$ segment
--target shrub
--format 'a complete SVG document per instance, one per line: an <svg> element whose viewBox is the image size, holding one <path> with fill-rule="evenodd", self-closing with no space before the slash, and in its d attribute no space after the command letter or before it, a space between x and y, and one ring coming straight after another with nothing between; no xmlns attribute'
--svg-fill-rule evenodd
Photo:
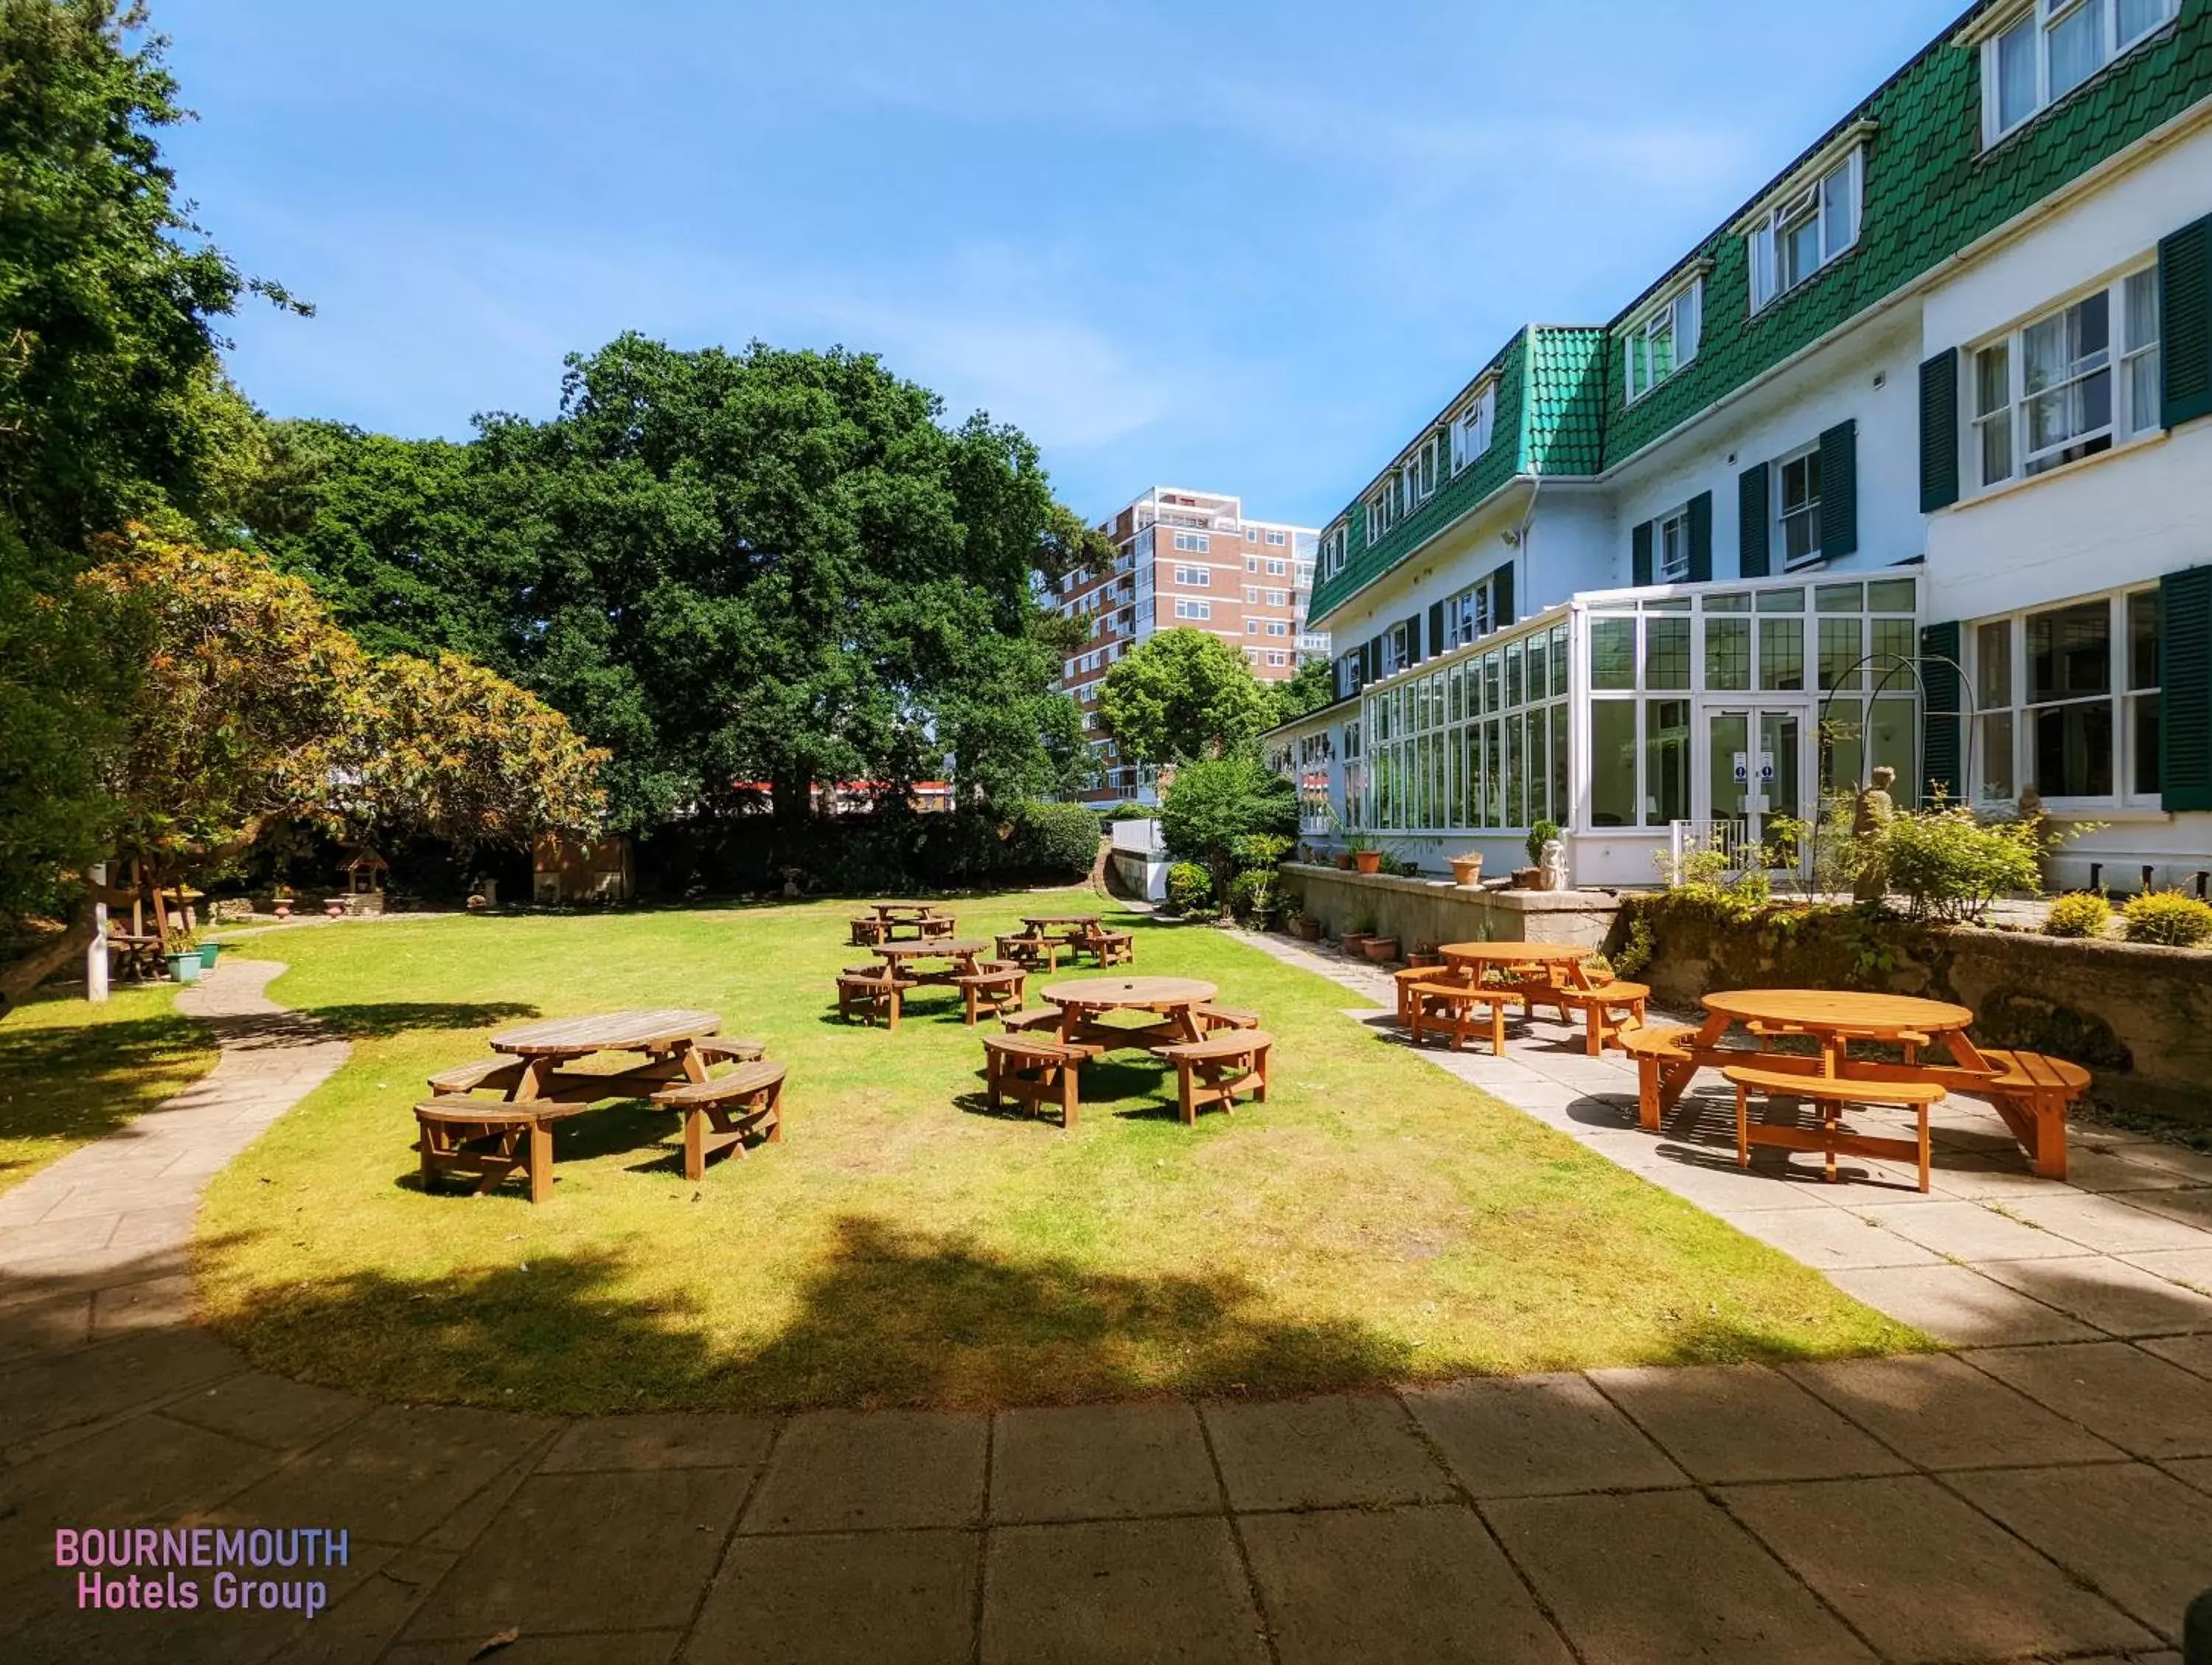
<svg viewBox="0 0 2212 1665"><path fill-rule="evenodd" d="M1230 840L1228 848L1231 860L1240 873L1272 871L1291 850L1293 840L1274 833L1243 834Z"/></svg>
<svg viewBox="0 0 2212 1665"><path fill-rule="evenodd" d="M1290 781L1266 769L1256 758L1239 756L1188 763L1178 769L1162 810L1162 831L1170 855L1180 860L1203 862L1223 888L1237 870L1231 854L1232 842L1248 835L1266 834L1288 839L1296 834L1297 809L1295 787Z"/></svg>
<svg viewBox="0 0 2212 1665"><path fill-rule="evenodd" d="M1526 841L1526 847L1531 866L1540 863L1544 844L1560 836L1560 829L1557 823L1546 819L1539 819L1532 828Z"/></svg>
<svg viewBox="0 0 2212 1665"><path fill-rule="evenodd" d="M2130 900L2123 908L2126 938L2131 942L2191 948L2212 941L2212 906L2178 891L2147 892Z"/></svg>
<svg viewBox="0 0 2212 1665"><path fill-rule="evenodd" d="M1650 965L1656 953L1656 939L1650 921L1639 913L1631 919L1625 944L1619 952L1611 957L1612 969L1618 976L1626 979L1635 979Z"/></svg>
<svg viewBox="0 0 2212 1665"><path fill-rule="evenodd" d="M1279 898L1274 873L1270 871L1256 869L1239 872L1231 882L1227 895L1229 910L1240 923L1267 925L1279 910Z"/></svg>
<svg viewBox="0 0 2212 1665"><path fill-rule="evenodd" d="M1166 877L1167 904L1175 911L1188 914L1203 909L1211 902L1213 892L1212 879L1206 868L1195 863L1185 861L1172 865Z"/></svg>
<svg viewBox="0 0 2212 1665"><path fill-rule="evenodd" d="M1057 877L1081 877L1089 874L1097 857L1101 829L1098 814L1083 805L1033 802L1021 805L1014 812L1012 830L1004 852L1006 868L1027 874Z"/></svg>
<svg viewBox="0 0 2212 1665"><path fill-rule="evenodd" d="M1996 898L2010 894L2040 895L2039 856L2046 842L2032 823L1979 821L1969 808L1954 807L1897 813L1878 834L1879 855L1892 890L1905 895L1911 918L1950 922L1977 922Z"/></svg>
<svg viewBox="0 0 2212 1665"><path fill-rule="evenodd" d="M1104 812L1108 821L1139 820L1156 818L1158 812L1158 805L1148 805L1133 802L1126 802L1113 805Z"/></svg>
<svg viewBox="0 0 2212 1665"><path fill-rule="evenodd" d="M2079 939L2103 937L2112 916L2110 902L2100 892L2081 892L2061 896L2051 902L2043 929L2044 934L2057 938Z"/></svg>

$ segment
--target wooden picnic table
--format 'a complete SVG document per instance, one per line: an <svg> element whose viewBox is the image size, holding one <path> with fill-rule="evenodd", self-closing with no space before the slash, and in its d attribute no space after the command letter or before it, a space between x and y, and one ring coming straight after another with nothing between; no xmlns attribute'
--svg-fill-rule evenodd
<svg viewBox="0 0 2212 1665"><path fill-rule="evenodd" d="M1056 933L1060 940L1073 943L1086 933L1100 926L1103 916L1097 913L1023 915L1022 922L1029 934L1042 938L1052 933L1049 927L1065 927Z"/></svg>
<svg viewBox="0 0 2212 1665"><path fill-rule="evenodd" d="M1540 941L1525 942L1463 942L1442 945L1438 950L1449 966L1471 968L1479 973L1492 969L1539 967L1549 973L1564 971L1571 987L1583 990L1593 987L1583 969L1586 963L1599 952L1597 949L1583 945Z"/></svg>
<svg viewBox="0 0 2212 1665"><path fill-rule="evenodd" d="M523 1072L506 1096L513 1103L551 1102L582 1108L608 1099L641 1097L676 1080L705 1081L708 1072L692 1053L692 1042L718 1034L721 1021L715 1013L691 1009L645 1009L540 1021L494 1035L490 1048L523 1060ZM563 1070L557 1066L603 1052L645 1054L647 1061L620 1073L594 1073Z"/></svg>
<svg viewBox="0 0 2212 1665"><path fill-rule="evenodd" d="M868 904L879 918L886 920L913 921L934 917L939 911L935 903L907 901L903 902L878 902Z"/></svg>
<svg viewBox="0 0 2212 1665"><path fill-rule="evenodd" d="M994 944L982 939L935 939L927 940L887 943L876 945L871 951L900 977L922 984L951 984L956 978L976 975L976 959L991 952ZM915 967L915 961L943 960L946 965L927 970Z"/></svg>
<svg viewBox="0 0 2212 1665"><path fill-rule="evenodd" d="M1776 1031L1796 1031L1815 1039L1821 1048L1820 1073L1830 1076L1844 1073L1852 1040L1896 1041L1905 1036L1944 1036L1956 1066L1980 1076L1993 1073L1965 1032L1974 1020L1970 1008L1951 1003L1899 995L1838 990L1775 989L1727 991L1708 994L1701 1000L1710 1016L1695 1044L1715 1046L1734 1022L1757 1023Z"/></svg>
<svg viewBox="0 0 2212 1665"><path fill-rule="evenodd" d="M1212 1001L1218 993L1215 985L1198 980L1170 977L1120 977L1106 976L1056 983L1042 990L1042 1000L1060 1008L1060 1039L1064 1042L1083 1042L1110 1049L1139 1048L1197 1042L1206 1037L1194 1010ZM1108 1024L1097 1020L1105 1013L1129 1011L1150 1012L1160 1021L1143 1025Z"/></svg>

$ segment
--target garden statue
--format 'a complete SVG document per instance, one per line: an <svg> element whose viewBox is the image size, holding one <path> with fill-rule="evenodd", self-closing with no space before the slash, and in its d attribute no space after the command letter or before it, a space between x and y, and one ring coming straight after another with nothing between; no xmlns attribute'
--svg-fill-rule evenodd
<svg viewBox="0 0 2212 1665"><path fill-rule="evenodd" d="M1543 875L1540 887L1547 890L1564 890L1570 888L1564 843L1554 837L1547 841L1542 844L1539 865Z"/></svg>
<svg viewBox="0 0 2212 1665"><path fill-rule="evenodd" d="M1869 787L1859 793L1856 805L1852 831L1855 840L1863 841L1876 836L1894 815L1894 805L1889 789L1896 779L1894 769L1881 765L1872 771ZM1854 900L1862 902L1880 902L1887 892L1886 874L1880 860L1870 857L1861 861L1854 882Z"/></svg>

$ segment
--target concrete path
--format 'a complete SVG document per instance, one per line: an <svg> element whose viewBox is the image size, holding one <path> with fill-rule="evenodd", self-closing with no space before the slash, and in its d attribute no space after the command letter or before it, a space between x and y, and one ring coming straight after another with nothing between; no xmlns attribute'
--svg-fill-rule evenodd
<svg viewBox="0 0 2212 1665"><path fill-rule="evenodd" d="M222 1025L227 1054L215 1075L105 1145L50 1169L0 1248L0 1656L11 1661L464 1661L498 1638L500 1662L1361 1662L1993 1661L2124 1659L2173 1664L2183 1602L2212 1581L2212 1335L2071 1339L1802 1367L1607 1370L1276 1402L1161 1401L975 1415L905 1412L563 1419L373 1402L263 1374L184 1322L183 1225L204 1176L343 1060L343 1045L277 1015L259 994L267 968L234 961L188 1000ZM265 1569L252 1581L322 1580L330 1605L320 1615L221 1610L216 1570L181 1570L202 1594L197 1611L81 1609L79 1573L54 1567L56 1528L129 1524L343 1530L343 1565ZM140 1164L124 1189L100 1158ZM102 1220L58 1248L71 1218Z"/></svg>

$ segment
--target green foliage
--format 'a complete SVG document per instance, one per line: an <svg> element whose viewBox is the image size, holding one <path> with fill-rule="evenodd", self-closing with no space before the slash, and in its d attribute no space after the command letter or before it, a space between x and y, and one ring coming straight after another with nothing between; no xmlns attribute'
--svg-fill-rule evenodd
<svg viewBox="0 0 2212 1665"><path fill-rule="evenodd" d="M1771 879L1761 866L1736 872L1724 849L1714 845L1689 852L1670 876L1670 890L1683 902L1724 921L1742 921L1766 907L1771 900ZM1668 860L1663 851L1659 860Z"/></svg>
<svg viewBox="0 0 2212 1665"><path fill-rule="evenodd" d="M1247 748L1275 720L1273 701L1238 650L1212 632L1180 628L1160 631L1116 663L1100 684L1097 710L1125 759L1139 763L1182 764L1231 756Z"/></svg>
<svg viewBox="0 0 2212 1665"><path fill-rule="evenodd" d="M1079 804L1032 802L1021 805L1014 813L1006 865L1012 870L1043 878L1080 878L1090 874L1097 854L1101 822L1096 811Z"/></svg>
<svg viewBox="0 0 2212 1665"><path fill-rule="evenodd" d="M1158 812L1157 805L1150 805L1132 802L1115 804L1106 811L1104 818L1108 821L1142 820L1156 818Z"/></svg>
<svg viewBox="0 0 2212 1665"><path fill-rule="evenodd" d="M1205 867L1194 862L1182 861L1170 866L1166 878L1166 898L1170 908L1177 912L1189 914L1202 910L1213 898L1212 879Z"/></svg>
<svg viewBox="0 0 2212 1665"><path fill-rule="evenodd" d="M1230 912L1241 923L1265 927L1279 918L1282 903L1277 878L1272 871L1255 869L1238 872L1231 883L1226 895Z"/></svg>
<svg viewBox="0 0 2212 1665"><path fill-rule="evenodd" d="M1281 835L1262 833L1242 835L1230 840L1229 853L1231 862L1239 872L1271 871L1288 855L1293 846L1293 840Z"/></svg>
<svg viewBox="0 0 2212 1665"><path fill-rule="evenodd" d="M2110 902L2101 892L2076 892L2060 896L2051 902L2042 932L2051 937L2073 939L2094 939L2105 936L2113 916Z"/></svg>
<svg viewBox="0 0 2212 1665"><path fill-rule="evenodd" d="M1378 872L1385 875L1405 878L1417 877L1421 871L1416 862L1386 851L1381 857Z"/></svg>
<svg viewBox="0 0 2212 1665"><path fill-rule="evenodd" d="M1628 921L1626 943L1621 951L1611 957L1611 964L1617 975L1628 979L1635 979L1650 965L1656 954L1656 940L1650 920L1639 912Z"/></svg>
<svg viewBox="0 0 2212 1665"><path fill-rule="evenodd" d="M1336 702L1334 666L1326 660L1313 660L1303 663L1290 679L1269 685L1274 703L1273 722L1277 726Z"/></svg>
<svg viewBox="0 0 2212 1665"><path fill-rule="evenodd" d="M1531 866L1540 863L1543 848L1546 843L1559 837L1561 829L1555 822L1546 819L1536 822L1532 828L1526 841L1526 847Z"/></svg>
<svg viewBox="0 0 2212 1665"><path fill-rule="evenodd" d="M2122 907L2127 939L2131 942L2193 948L2212 941L2212 906L2178 891L2148 892L2133 898Z"/></svg>
<svg viewBox="0 0 2212 1665"><path fill-rule="evenodd" d="M2032 823L2014 821L1981 822L1969 808L1961 806L1896 813L1872 838L1891 890L1905 896L1911 918L1948 922L1978 922L1995 900L2006 895L2040 895L2039 858L2051 841Z"/></svg>
<svg viewBox="0 0 2212 1665"><path fill-rule="evenodd" d="M1161 811L1162 831L1170 854L1178 860L1203 862L1220 888L1224 888L1237 866L1231 852L1233 842L1247 835L1268 834L1287 840L1296 836L1297 799L1292 783L1264 767L1255 757L1247 754L1189 763L1178 769Z"/></svg>

